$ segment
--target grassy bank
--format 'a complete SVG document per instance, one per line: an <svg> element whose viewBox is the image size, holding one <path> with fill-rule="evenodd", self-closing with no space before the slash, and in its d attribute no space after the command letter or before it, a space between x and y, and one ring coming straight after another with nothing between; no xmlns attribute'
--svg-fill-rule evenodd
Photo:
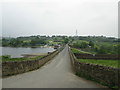
<svg viewBox="0 0 120 90"><path fill-rule="evenodd" d="M99 60L87 59L78 59L79 61L87 63L95 64L107 66L111 67L118 68L118 60Z"/></svg>
<svg viewBox="0 0 120 90"><path fill-rule="evenodd" d="M25 57L19 58L9 58L11 57L7 55L5 56L1 56L0 58L2 58L2 62L7 61L16 61L29 60L33 60L41 58L43 56L37 56L33 58L23 58Z"/></svg>

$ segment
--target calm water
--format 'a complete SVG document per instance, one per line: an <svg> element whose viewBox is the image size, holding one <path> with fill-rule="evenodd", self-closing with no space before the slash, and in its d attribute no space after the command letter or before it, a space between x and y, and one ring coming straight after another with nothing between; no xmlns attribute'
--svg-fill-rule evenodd
<svg viewBox="0 0 120 90"><path fill-rule="evenodd" d="M12 58L18 57L22 57L21 54L29 54L38 53L42 53L53 52L54 50L55 49L50 47L44 48L29 48L31 47L25 48L21 47L19 48L5 47L0 47L0 50L2 50L2 55L11 55Z"/></svg>

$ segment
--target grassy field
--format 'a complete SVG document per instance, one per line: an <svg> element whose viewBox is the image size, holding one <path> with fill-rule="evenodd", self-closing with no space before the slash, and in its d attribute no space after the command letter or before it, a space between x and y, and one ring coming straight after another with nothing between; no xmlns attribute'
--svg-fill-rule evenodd
<svg viewBox="0 0 120 90"><path fill-rule="evenodd" d="M72 52L75 53L79 53L77 54L83 53L87 53L89 52L82 51L75 48L71 48Z"/></svg>
<svg viewBox="0 0 120 90"><path fill-rule="evenodd" d="M37 56L34 58L9 58L9 56L4 56L0 57L2 60L2 62L7 61L16 61L29 60L33 60L41 58L43 56Z"/></svg>
<svg viewBox="0 0 120 90"><path fill-rule="evenodd" d="M118 60L99 60L87 59L78 59L79 61L87 63L96 64L101 65L108 66L116 68L118 68Z"/></svg>

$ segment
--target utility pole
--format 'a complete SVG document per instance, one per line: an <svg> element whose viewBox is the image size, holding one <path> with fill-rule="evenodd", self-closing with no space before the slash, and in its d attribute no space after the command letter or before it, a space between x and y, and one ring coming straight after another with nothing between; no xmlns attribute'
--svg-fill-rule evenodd
<svg viewBox="0 0 120 90"><path fill-rule="evenodd" d="M78 32L76 28L76 33L75 38L76 42L78 39Z"/></svg>
<svg viewBox="0 0 120 90"><path fill-rule="evenodd" d="M77 28L76 30L76 37L78 35Z"/></svg>

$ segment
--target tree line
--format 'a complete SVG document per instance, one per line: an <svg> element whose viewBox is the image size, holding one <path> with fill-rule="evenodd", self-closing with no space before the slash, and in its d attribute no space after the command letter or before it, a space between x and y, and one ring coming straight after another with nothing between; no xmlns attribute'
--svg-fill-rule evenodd
<svg viewBox="0 0 120 90"><path fill-rule="evenodd" d="M57 35L49 36L43 36L37 35L35 36L20 37L14 38L4 38L3 36L2 41L2 46L17 47L21 47L36 46L52 45L54 45L54 41L55 42L56 42L55 44L65 44L69 43L69 45L71 45L73 47L81 49L85 51L88 51L92 53L103 54L115 54L120 53L120 39L113 37L97 36L62 36L58 35L57 37ZM50 43L51 42L53 43Z"/></svg>
<svg viewBox="0 0 120 90"><path fill-rule="evenodd" d="M112 43L108 42L95 42L91 41L87 42L89 41L78 40L80 41L76 41L75 43L70 44L72 47L81 49L82 50L93 53L98 54L120 54L120 43L118 42L115 43L111 42Z"/></svg>
<svg viewBox="0 0 120 90"><path fill-rule="evenodd" d="M68 43L69 40L67 36L56 36L54 35L50 37L51 36L42 36L38 35L36 36L32 36L24 37L10 38L4 38L3 36L2 41L2 46L6 47L4 46L15 47L20 47L35 46L39 46L50 45L49 41L56 42L60 42L64 44Z"/></svg>

